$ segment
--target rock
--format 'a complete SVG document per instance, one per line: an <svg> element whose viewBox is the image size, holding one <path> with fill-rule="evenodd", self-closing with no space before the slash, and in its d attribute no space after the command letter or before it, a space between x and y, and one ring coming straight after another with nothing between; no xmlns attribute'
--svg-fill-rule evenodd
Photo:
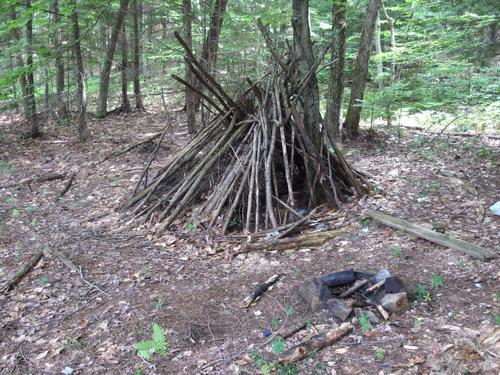
<svg viewBox="0 0 500 375"><path fill-rule="evenodd" d="M307 303L310 311L315 311L319 309L323 306L322 298L328 293L330 293L327 287L325 287L321 281L317 278L312 278L307 280L299 287L298 292L299 294Z"/></svg>
<svg viewBox="0 0 500 375"><path fill-rule="evenodd" d="M490 205L490 210L492 211L494 215L500 216L500 201L497 201L496 203L491 206Z"/></svg>
<svg viewBox="0 0 500 375"><path fill-rule="evenodd" d="M387 294L382 298L380 302L383 308L389 312L398 313L402 313L409 308L409 304L408 300L407 293L403 292L401 293L395 293Z"/></svg>
<svg viewBox="0 0 500 375"><path fill-rule="evenodd" d="M331 298L327 301L325 309L328 311L328 314L333 316L337 318L342 322L343 322L348 318L352 311L352 307L348 306L343 300L335 298Z"/></svg>
<svg viewBox="0 0 500 375"><path fill-rule="evenodd" d="M386 269L380 269L375 275L372 280L372 283L375 284L390 277L392 277L391 276L390 272Z"/></svg>
<svg viewBox="0 0 500 375"><path fill-rule="evenodd" d="M380 320L375 313L369 310L363 310L364 315L365 314L369 321L372 325L376 325L380 324Z"/></svg>

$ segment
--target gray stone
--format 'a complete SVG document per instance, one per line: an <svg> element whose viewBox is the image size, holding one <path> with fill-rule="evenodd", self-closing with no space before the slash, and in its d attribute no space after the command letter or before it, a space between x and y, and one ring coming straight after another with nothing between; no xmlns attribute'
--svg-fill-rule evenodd
<svg viewBox="0 0 500 375"><path fill-rule="evenodd" d="M307 303L310 311L315 311L320 309L323 305L323 300L322 299L328 291L326 287L316 278L312 278L305 281L299 286L298 293Z"/></svg>
<svg viewBox="0 0 500 375"><path fill-rule="evenodd" d="M386 269L382 269L378 271L373 278L373 284L375 284L390 277L392 277L391 276L390 272Z"/></svg>
<svg viewBox="0 0 500 375"><path fill-rule="evenodd" d="M327 314L339 319L342 323L348 318L352 311L352 307L348 306L343 300L336 298L330 298L327 302L325 308L327 311L329 313Z"/></svg>
<svg viewBox="0 0 500 375"><path fill-rule="evenodd" d="M376 325L380 324L380 320L375 313L369 310L363 310L363 312L366 316L371 324Z"/></svg>
<svg viewBox="0 0 500 375"><path fill-rule="evenodd" d="M387 294L382 298L380 302L383 308L389 312L398 313L403 313L409 308L409 304L407 294L408 293L402 292L400 293L395 293Z"/></svg>

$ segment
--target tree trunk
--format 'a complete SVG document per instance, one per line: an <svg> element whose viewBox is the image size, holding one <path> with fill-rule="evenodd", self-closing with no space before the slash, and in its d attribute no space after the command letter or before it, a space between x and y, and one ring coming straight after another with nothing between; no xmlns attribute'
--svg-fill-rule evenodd
<svg viewBox="0 0 500 375"><path fill-rule="evenodd" d="M134 84L135 107L138 110L144 110L144 107L141 94L140 81L140 47L139 18L142 13L141 8L141 4L138 4L138 0L132 0L133 26L133 43L134 75L134 79L133 86Z"/></svg>
<svg viewBox="0 0 500 375"><path fill-rule="evenodd" d="M309 19L309 0L293 0L293 11L292 15L293 37L294 47L297 60L297 77L301 82L310 71L314 64L315 60L310 36ZM314 73L306 85L300 98L305 126L309 136L313 142L315 147L319 150L322 140L319 126L321 119L319 108L319 87Z"/></svg>
<svg viewBox="0 0 500 375"><path fill-rule="evenodd" d="M86 94L85 81L85 71L84 69L80 43L80 35L77 10L76 5L76 0L71 0L70 3L74 8L71 18L73 34L73 49L76 66L76 78L78 90L79 106L79 140L84 143L89 137L89 132L87 122Z"/></svg>
<svg viewBox="0 0 500 375"><path fill-rule="evenodd" d="M113 29L104 60L101 72L99 92L96 115L97 118L104 118L107 114L107 102L109 87L111 69L118 40L118 38L127 9L128 5L128 0L120 0L120 8L117 15L115 25Z"/></svg>
<svg viewBox="0 0 500 375"><path fill-rule="evenodd" d="M381 35L380 16L379 12L376 19L375 34L375 46L377 58L377 76L376 78L379 91L382 90L384 86L383 81L383 65L382 54Z"/></svg>
<svg viewBox="0 0 500 375"><path fill-rule="evenodd" d="M215 0L215 5L212 12L210 24L207 36L204 42L202 50L201 61L207 71L211 74L215 71L218 54L218 50L220 34L223 25L224 17L227 7L228 0ZM202 85L197 79L194 86L198 89L202 89ZM199 108L200 101L200 97L196 95L196 108Z"/></svg>
<svg viewBox="0 0 500 375"><path fill-rule="evenodd" d="M56 26L55 33L54 42L55 54L56 76L56 91L58 110L58 115L63 116L67 114L68 110L68 105L64 93L65 86L64 75L64 67L62 47L61 17L59 11L59 0L53 0L52 5L52 10L54 14L53 18Z"/></svg>
<svg viewBox="0 0 500 375"><path fill-rule="evenodd" d="M390 17L387 11L383 2L382 0L381 7L382 11L388 23L390 31L391 45L391 60L390 77L391 87L393 86L395 79L395 75L396 67L395 69L396 61L395 57L396 49L396 35L395 31L394 18Z"/></svg>
<svg viewBox="0 0 500 375"><path fill-rule="evenodd" d="M27 84L28 86L26 75L22 70L25 68L25 65L22 53L21 51L16 54L16 59L17 69L22 71L19 73L19 80L21 91L21 98L23 106L23 111L26 119L29 119L29 103L27 97ZM12 30L13 37L18 44L22 44L21 36L21 32L18 27L14 27ZM12 21L16 21L17 17L15 6L12 6L11 17Z"/></svg>
<svg viewBox="0 0 500 375"><path fill-rule="evenodd" d="M346 15L347 5L347 0L336 0L333 6L333 22L332 59L333 63L330 72L330 80L328 89L325 119L325 126L329 135L332 140L336 141L340 140L340 129L342 110L342 106L344 86L344 75L346 40L347 19Z"/></svg>
<svg viewBox="0 0 500 375"><path fill-rule="evenodd" d="M126 112L130 112L131 108L130 103L128 97L128 79L127 75L128 67L128 51L126 31L125 22L122 24L121 41L121 53L122 59L120 67L121 73L121 86L122 96L121 94L122 100L121 107L122 111Z"/></svg>
<svg viewBox="0 0 500 375"><path fill-rule="evenodd" d="M358 135L359 131L359 125L362 107L362 103L368 72L368 65L370 56L374 33L376 18L381 4L381 0L369 0L367 6L367 10L365 15L359 48L354 69L354 73L348 110L345 123L345 128L348 134L354 137Z"/></svg>
<svg viewBox="0 0 500 375"><path fill-rule="evenodd" d="M33 19L31 0L25 0L25 6L29 14L29 16L26 25L26 41L27 45L26 48L28 72L27 73L27 78L26 95L28 103L27 107L28 109L27 117L31 123L31 129L30 136L33 138L40 136L39 128L36 110L34 75L33 56L34 53L33 48Z"/></svg>
<svg viewBox="0 0 500 375"><path fill-rule="evenodd" d="M186 87L185 92L185 104L187 121L187 125L189 134L194 134L196 131L196 106L194 93ZM184 39L188 48L192 50L192 11L191 0L183 0L184 31ZM186 62L186 67L185 78L188 83L193 84L193 74Z"/></svg>

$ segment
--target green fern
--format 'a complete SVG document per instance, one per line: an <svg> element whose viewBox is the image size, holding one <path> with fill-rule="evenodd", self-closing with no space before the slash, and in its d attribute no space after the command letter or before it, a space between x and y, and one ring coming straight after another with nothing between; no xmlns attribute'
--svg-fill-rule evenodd
<svg viewBox="0 0 500 375"><path fill-rule="evenodd" d="M153 354L165 354L169 349L167 340L165 336L165 332L163 328L157 323L153 323L152 331L152 340L148 340L142 341L136 344L135 347L138 351L139 356L140 356L146 360L149 360Z"/></svg>

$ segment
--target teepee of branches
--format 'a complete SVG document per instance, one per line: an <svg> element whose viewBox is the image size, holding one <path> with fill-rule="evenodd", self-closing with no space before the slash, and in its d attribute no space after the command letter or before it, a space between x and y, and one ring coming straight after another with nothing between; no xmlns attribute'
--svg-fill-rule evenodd
<svg viewBox="0 0 500 375"><path fill-rule="evenodd" d="M281 62L274 64L258 82L252 83L247 78L248 88L233 99L195 58L178 34L178 39L187 52L186 64L205 87L205 93L196 89L179 77L174 77L202 97L213 115L181 151L151 179L146 182L143 173L134 192L124 204L124 208L131 209L136 218L144 222L159 223L157 232L162 233L183 213L190 212L201 225L218 229L224 233L229 229L238 229L250 233L277 227L300 219L304 212L325 203L332 207L337 207L350 196L363 194L369 190L361 173L350 167L334 142L327 141L327 135L321 134L325 141L320 146L315 145L304 125L301 103L302 88L307 84L307 77L297 84ZM319 63L310 70L312 76Z"/></svg>

